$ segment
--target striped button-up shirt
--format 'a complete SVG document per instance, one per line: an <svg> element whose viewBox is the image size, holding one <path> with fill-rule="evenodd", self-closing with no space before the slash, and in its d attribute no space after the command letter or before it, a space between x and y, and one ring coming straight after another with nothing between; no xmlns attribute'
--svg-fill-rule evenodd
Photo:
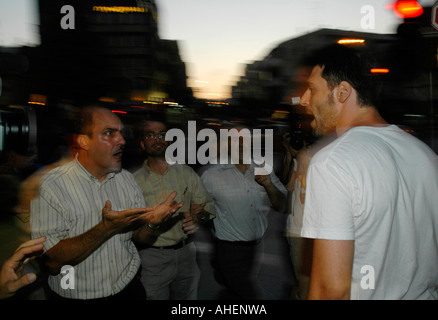
<svg viewBox="0 0 438 320"><path fill-rule="evenodd" d="M32 238L46 236L45 249L47 251L63 239L70 238L80 235L97 225L102 220L102 209L107 199L112 203L112 210L120 211L125 209L146 207L146 203L139 187L131 173L125 170L109 174L102 183L88 172L79 162L76 158L71 162L49 172L43 179L38 196L31 204L31 220ZM84 260L73 267L74 273L67 276L74 276L75 287L62 285L62 278L68 274L61 274L49 277L49 285L53 291L64 297L78 299L92 299L106 297L120 292L134 277L140 267L140 259L132 238L132 232L114 235L104 243Z"/></svg>
<svg viewBox="0 0 438 320"><path fill-rule="evenodd" d="M179 164L169 165L168 169L162 175L152 170L147 164L147 159L141 168L134 173L135 178L143 191L146 202L153 207L164 201L169 194L173 191L177 191L176 202L184 201L184 205L179 211L181 212L188 211L190 204L197 204L206 203L205 210L211 214L210 218L214 217L214 206L199 177L193 169L186 165ZM167 231L160 234L153 245L156 246L170 246L178 243L187 237L182 228L182 220L180 220Z"/></svg>

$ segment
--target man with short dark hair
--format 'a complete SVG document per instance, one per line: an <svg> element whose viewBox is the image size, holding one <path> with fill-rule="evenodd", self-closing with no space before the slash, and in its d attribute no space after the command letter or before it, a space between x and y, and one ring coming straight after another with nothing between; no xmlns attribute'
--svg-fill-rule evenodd
<svg viewBox="0 0 438 320"><path fill-rule="evenodd" d="M159 223L177 209L181 205L173 203L176 193L172 193L163 203L154 208L147 208L140 189L132 175L121 167L122 154L125 143L122 133L123 125L120 119L106 108L84 108L81 119L89 119L81 123L77 138L79 150L74 160L51 171L43 178L38 197L31 202L31 228L33 237L46 236L45 252L42 258L51 275L48 284L57 298L88 299L112 298L129 299L145 299L144 289L136 277L140 264L140 259L132 238L141 243L147 241L150 231L143 225L150 223ZM75 288L62 286L62 266L74 266Z"/></svg>
<svg viewBox="0 0 438 320"><path fill-rule="evenodd" d="M142 246L139 251L142 262L141 280L146 289L149 300L196 300L200 277L200 272L197 262L197 251L191 236L198 230L200 224L214 218L213 204L199 177L193 169L186 165L176 163L170 166L166 161L165 154L169 143L165 138L167 128L165 123L160 121L146 121L141 124L141 135L140 144L147 157L142 166L134 175L143 192L146 201L152 205L160 203L173 190L177 191L179 200L185 203L178 214L168 219L165 223L148 225L152 231L150 245Z"/></svg>
<svg viewBox="0 0 438 320"><path fill-rule="evenodd" d="M337 138L314 155L308 169L302 236L314 239L312 268L308 299L438 299L438 212L438 159L436 154L425 144L394 125L388 124L381 116L376 108L374 80L371 76L369 67L358 51L340 46L333 46L324 49L313 56L313 68L308 80L308 87L300 101L314 116L312 125L316 133L324 135L335 133Z"/></svg>

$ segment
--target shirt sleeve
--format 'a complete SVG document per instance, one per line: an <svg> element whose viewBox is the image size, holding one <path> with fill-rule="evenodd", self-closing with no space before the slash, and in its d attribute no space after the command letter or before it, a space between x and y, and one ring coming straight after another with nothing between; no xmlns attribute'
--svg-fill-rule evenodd
<svg viewBox="0 0 438 320"><path fill-rule="evenodd" d="M273 170L270 174L270 177L271 181L282 194L286 197L287 195L287 190L283 184L277 176L275 174Z"/></svg>
<svg viewBox="0 0 438 320"><path fill-rule="evenodd" d="M192 195L192 203L198 204L202 203L206 203L204 210L210 213L210 218L214 217L215 216L214 205L213 201L206 189L201 179L196 172L192 170L191 173L191 177L192 187L194 191Z"/></svg>
<svg viewBox="0 0 438 320"><path fill-rule="evenodd" d="M211 177L209 170L207 170L201 175L200 179L211 201L207 202L206 206L205 206L204 210L211 213L212 214L216 215L216 211L215 210L213 193L211 187L211 180L210 175Z"/></svg>
<svg viewBox="0 0 438 320"><path fill-rule="evenodd" d="M44 251L47 251L54 246L61 240L67 238L69 233L69 229L67 221L66 211L56 197L43 188L40 188L39 195L31 203L31 208L30 221L32 238L37 238L43 236L47 237L44 246Z"/></svg>
<svg viewBox="0 0 438 320"><path fill-rule="evenodd" d="M302 236L308 238L338 240L354 240L353 199L353 183L347 174L343 171L341 167L333 163L326 161L321 161L310 165L307 174L307 183L303 223L303 227L301 233Z"/></svg>

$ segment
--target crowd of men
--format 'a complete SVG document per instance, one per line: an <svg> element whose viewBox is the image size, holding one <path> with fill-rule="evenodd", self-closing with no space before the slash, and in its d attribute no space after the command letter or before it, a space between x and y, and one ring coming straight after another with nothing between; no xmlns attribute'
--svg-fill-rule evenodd
<svg viewBox="0 0 438 320"><path fill-rule="evenodd" d="M45 173L30 204L30 225L32 240L23 243L4 264L0 276L0 298L8 298L37 278L33 273L22 275L22 268L36 254L43 270L48 272L49 299L85 299L174 300L197 299L200 275L192 236L202 224L210 223L215 240L215 252L224 283L233 299L254 300L260 299L257 277L259 270L257 255L262 249L262 240L267 227L267 216L271 208L289 214L287 232L290 240L291 256L298 284L292 299L438 299L438 159L436 154L424 143L382 118L378 110L378 91L367 60L353 49L335 45L318 50L304 61L309 71L307 85L300 102L313 117L312 128L319 141L298 151L285 147L291 173L286 181L281 181L274 173L256 174L255 169L264 165L244 161L242 153L239 161L213 164L199 174L187 165L166 163L165 153L170 141L164 140L168 125L159 119L142 120L138 126L139 144L146 158L138 171L130 172L122 167L122 157L125 144L122 121L108 109L90 106L81 110L75 128L75 146L71 158ZM64 265L75 267L75 290L66 290L62 283ZM364 282L364 270L372 271L373 277Z"/></svg>

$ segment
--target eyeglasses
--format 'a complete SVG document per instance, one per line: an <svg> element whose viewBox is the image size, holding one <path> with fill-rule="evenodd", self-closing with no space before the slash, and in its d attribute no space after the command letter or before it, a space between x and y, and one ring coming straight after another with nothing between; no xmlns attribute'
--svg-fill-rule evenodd
<svg viewBox="0 0 438 320"><path fill-rule="evenodd" d="M166 132L161 132L157 134L152 133L148 133L144 135L144 138L148 140L152 140L156 138L160 139L160 140L165 138Z"/></svg>

